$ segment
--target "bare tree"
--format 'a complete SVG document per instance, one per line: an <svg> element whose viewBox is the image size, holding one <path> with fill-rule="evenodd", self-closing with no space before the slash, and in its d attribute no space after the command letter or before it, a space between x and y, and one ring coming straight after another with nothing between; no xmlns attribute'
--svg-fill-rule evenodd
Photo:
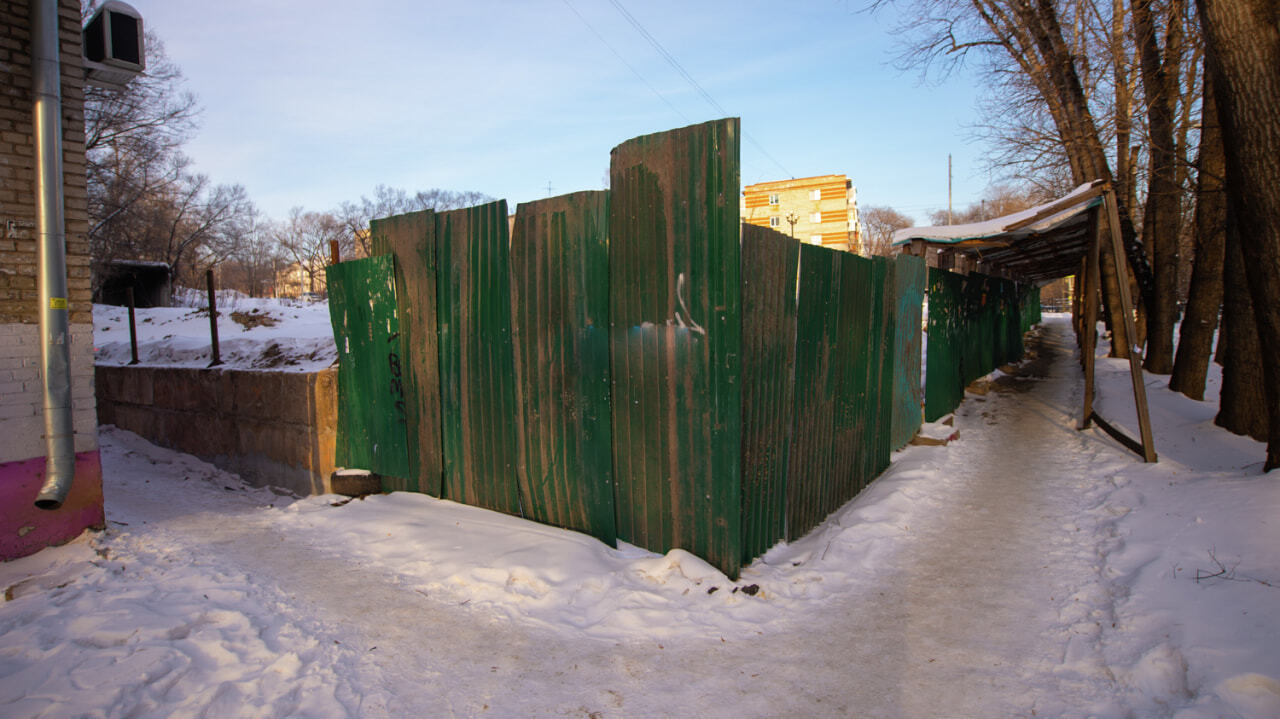
<svg viewBox="0 0 1280 719"><path fill-rule="evenodd" d="M283 259L292 264L301 277L305 278L305 292L317 292L323 287L317 281L322 275L329 258L330 242L336 240L341 241L345 236L346 227L334 213L305 211L300 207L295 207L290 210L288 218L276 226L273 233Z"/></svg>
<svg viewBox="0 0 1280 719"><path fill-rule="evenodd" d="M867 239L865 246L866 254L870 256L888 256L892 254L892 249L891 245L894 231L915 225L914 219L887 206L870 206L863 209L860 213Z"/></svg>
<svg viewBox="0 0 1280 719"><path fill-rule="evenodd" d="M419 191L411 195L403 189L379 185L373 190L373 197L362 196L358 202L343 202L335 214L345 229L344 252L348 246L358 256L368 256L372 250L369 229L371 220L427 209L440 210L455 209L484 203L493 200L489 196L473 191L454 191L435 188Z"/></svg>
<svg viewBox="0 0 1280 719"><path fill-rule="evenodd" d="M1280 467L1280 361L1280 308L1275 299L1280 296L1280 123L1276 119L1280 114L1280 32L1274 0L1197 0L1206 48L1206 61L1211 72L1219 107L1225 156L1226 188L1229 211L1235 223L1256 326L1268 420L1266 471ZM1233 339L1229 340L1228 356L1238 351Z"/></svg>

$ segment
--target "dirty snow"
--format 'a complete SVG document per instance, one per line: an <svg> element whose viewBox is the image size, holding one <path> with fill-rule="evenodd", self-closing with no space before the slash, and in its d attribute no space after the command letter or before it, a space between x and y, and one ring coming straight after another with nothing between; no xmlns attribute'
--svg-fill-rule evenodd
<svg viewBox="0 0 1280 719"><path fill-rule="evenodd" d="M299 300L250 298L235 292L220 290L217 297L219 353L224 368L311 372L330 366L337 356L326 302L307 302ZM150 366L207 367L212 360L210 324L206 296L192 290L178 287L176 307L139 308L134 311L140 365ZM95 304L93 308L95 363L105 365L128 365L132 358L127 307Z"/></svg>
<svg viewBox="0 0 1280 719"><path fill-rule="evenodd" d="M1260 476L1261 445L1212 426L1215 397L1201 404L1165 390L1162 378L1147 377L1160 463L1146 466L1098 430L1074 431L1082 387L1065 317L1049 315L1042 353L959 407L952 427L929 429L953 442L900 450L886 473L808 537L776 547L733 582L689 553L653 554L624 544L615 550L582 535L428 497L402 493L351 500L334 496L295 499L245 485L232 475L114 428L101 430L109 529L0 567L0 716L568 716L601 717L933 716L1277 717L1280 709L1280 475ZM1100 412L1130 429L1127 363L1100 360Z"/></svg>

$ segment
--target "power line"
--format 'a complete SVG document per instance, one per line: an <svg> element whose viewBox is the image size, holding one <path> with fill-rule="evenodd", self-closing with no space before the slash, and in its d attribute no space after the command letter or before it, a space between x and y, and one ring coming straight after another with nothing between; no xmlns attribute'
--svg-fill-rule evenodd
<svg viewBox="0 0 1280 719"><path fill-rule="evenodd" d="M730 115L683 67L647 29L621 4L620 0L609 0L618 11L649 43L703 98L721 117ZM743 131L743 136L763 154L789 177L794 178L793 174L766 150L750 133Z"/></svg>
<svg viewBox="0 0 1280 719"><path fill-rule="evenodd" d="M647 87L673 111L677 114L686 122L693 122L660 92L633 66L599 33L576 8L569 0L562 0L581 21L613 54L621 62Z"/></svg>

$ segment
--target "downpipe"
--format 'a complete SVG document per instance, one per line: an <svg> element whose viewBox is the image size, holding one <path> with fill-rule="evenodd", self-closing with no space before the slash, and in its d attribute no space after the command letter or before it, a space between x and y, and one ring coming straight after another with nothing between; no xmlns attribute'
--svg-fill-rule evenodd
<svg viewBox="0 0 1280 719"><path fill-rule="evenodd" d="M45 481L35 501L36 508L54 510L62 506L74 480L75 461L71 392L69 315L67 293L65 214L61 132L61 74L59 52L58 0L30 0L33 94L33 133L35 140L36 231L39 250L39 325L40 329L46 454Z"/></svg>

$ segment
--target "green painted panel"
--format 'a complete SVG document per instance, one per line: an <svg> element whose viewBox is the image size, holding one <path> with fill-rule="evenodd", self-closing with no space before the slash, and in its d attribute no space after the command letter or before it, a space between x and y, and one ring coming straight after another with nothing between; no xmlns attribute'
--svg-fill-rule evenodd
<svg viewBox="0 0 1280 719"><path fill-rule="evenodd" d="M614 456L619 538L660 553L678 547L689 550L736 578L742 556L740 243L739 238L739 120L730 118L633 139L612 150L610 217L610 291Z"/></svg>
<svg viewBox="0 0 1280 719"><path fill-rule="evenodd" d="M882 472L889 466L892 448L892 426L894 377L897 368L894 341L896 331L895 264L890 258L876 256L873 260L873 280L876 290L875 307L878 333L876 338L875 353L878 357L877 372L872 374L875 379L875 427L872 470L868 481Z"/></svg>
<svg viewBox="0 0 1280 719"><path fill-rule="evenodd" d="M435 214L438 270L438 309L443 457L443 498L517 515L521 514L517 468L517 423L512 342L508 224L505 200L474 207Z"/></svg>
<svg viewBox="0 0 1280 719"><path fill-rule="evenodd" d="M840 261L838 252L814 245L802 244L800 250L800 260L795 363L795 403L793 436L788 458L787 489L787 538L792 540L802 536L822 521L828 513L834 474L834 418L838 375L833 366L839 321Z"/></svg>
<svg viewBox="0 0 1280 719"><path fill-rule="evenodd" d="M927 266L923 258L900 254L895 260L894 289L895 319L894 359L896 368L894 375L891 448L896 449L907 445L921 426L923 395L921 384L922 347L921 342L922 303L927 275Z"/></svg>
<svg viewBox="0 0 1280 719"><path fill-rule="evenodd" d="M411 476L407 437L407 410L404 391L405 355L401 342L396 297L394 260L390 255L346 262L326 268L330 315L339 356L338 401L338 422L336 461L338 466L367 469L378 474L399 477Z"/></svg>
<svg viewBox="0 0 1280 719"><path fill-rule="evenodd" d="M786 537L786 475L794 406L794 375L796 324L796 286L800 244L794 239L765 227L742 225L742 417L743 563L749 562Z"/></svg>
<svg viewBox="0 0 1280 719"><path fill-rule="evenodd" d="M928 270L928 315L927 324L928 344L926 361L925 420L933 422L953 411L963 398L963 354L964 326L961 313L962 301L962 276L930 266Z"/></svg>
<svg viewBox="0 0 1280 719"><path fill-rule="evenodd" d="M584 192L518 205L511 243L512 306L517 402L521 419L519 475L525 516L541 522L582 531L616 546L612 459L608 317L609 307L608 192Z"/></svg>
<svg viewBox="0 0 1280 719"><path fill-rule="evenodd" d="M873 401L877 394L875 379L871 375L877 337L873 335L872 302L875 290L872 277L873 262L869 259L842 252L836 255L840 264L838 303L839 307L837 338L834 348L833 372L836 382L833 436L834 470L829 497L822 509L825 516L856 495L871 478L867 456L871 450L874 433Z"/></svg>
<svg viewBox="0 0 1280 719"><path fill-rule="evenodd" d="M403 478L383 476L383 491L419 491L435 496L440 496L443 465L441 441L441 422L437 312L435 216L432 211L426 210L371 221L371 235L374 255L394 254L396 270L396 294L398 298L402 345L406 348L404 381L406 400L411 474Z"/></svg>

